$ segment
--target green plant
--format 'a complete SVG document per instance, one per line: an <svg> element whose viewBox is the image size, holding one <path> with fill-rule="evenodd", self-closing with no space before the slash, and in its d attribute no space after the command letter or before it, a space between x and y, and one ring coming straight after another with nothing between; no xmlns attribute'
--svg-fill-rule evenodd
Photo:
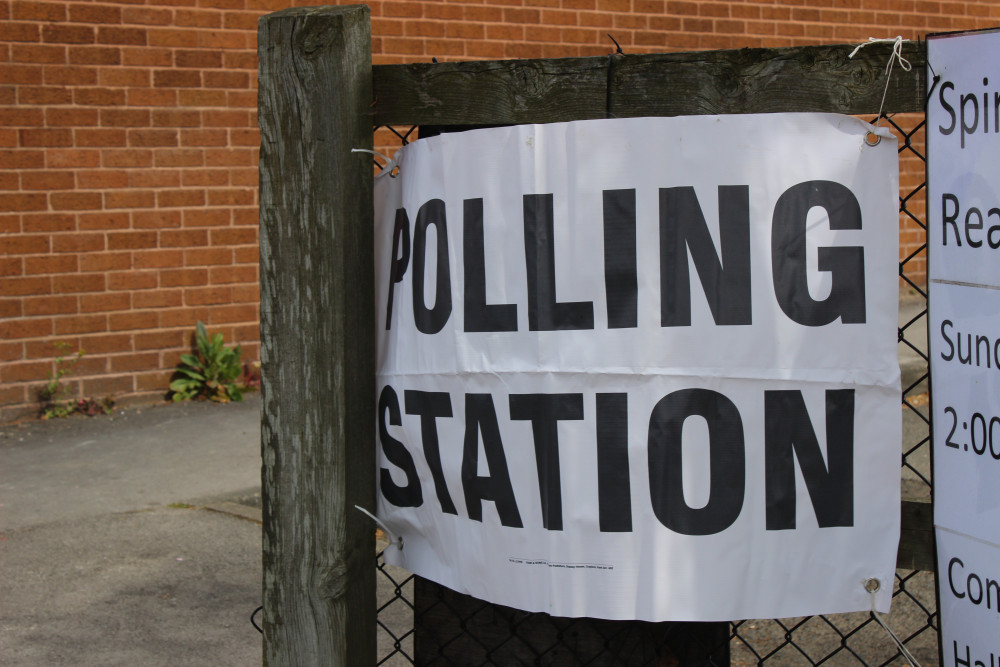
<svg viewBox="0 0 1000 667"><path fill-rule="evenodd" d="M242 401L242 390L237 381L242 372L241 347L225 348L222 334L209 335L203 323L198 320L195 333L196 354L183 354L176 370L179 377L170 384L174 402L198 398L204 398L219 402Z"/></svg>
<svg viewBox="0 0 1000 667"><path fill-rule="evenodd" d="M56 354L54 368L46 384L37 394L42 404L41 413L43 419L66 417L76 411L76 403L68 399L71 389L63 381L64 376L71 373L74 367L84 355L84 350L79 350L71 354L67 354L71 347L70 343L62 342L55 342Z"/></svg>

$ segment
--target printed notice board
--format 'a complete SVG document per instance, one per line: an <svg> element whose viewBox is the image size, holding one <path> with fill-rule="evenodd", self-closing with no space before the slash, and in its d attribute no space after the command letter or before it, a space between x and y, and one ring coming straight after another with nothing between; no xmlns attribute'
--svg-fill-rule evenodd
<svg viewBox="0 0 1000 667"><path fill-rule="evenodd" d="M931 36L928 41L930 95L927 115L928 155L929 331L932 383L934 483L938 554L938 577L942 619L942 652L945 666L991 664L1000 659L996 638L1000 635L1000 396L1000 65L1000 31Z"/></svg>

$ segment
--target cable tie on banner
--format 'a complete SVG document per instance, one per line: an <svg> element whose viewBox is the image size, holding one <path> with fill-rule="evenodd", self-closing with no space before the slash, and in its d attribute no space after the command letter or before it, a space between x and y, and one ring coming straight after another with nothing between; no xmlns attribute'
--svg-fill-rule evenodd
<svg viewBox="0 0 1000 667"><path fill-rule="evenodd" d="M365 153L382 158L386 162L385 166L378 165L384 174L388 170L390 177L395 178L399 172L399 168L396 161L383 154L373 150L354 148L350 150L353 153Z"/></svg>
<svg viewBox="0 0 1000 667"><path fill-rule="evenodd" d="M907 72L912 70L912 65L902 54L902 44L906 41L900 36L893 38L879 38L869 37L868 41L858 45L848 56L851 60L863 47L877 43L893 43L893 48L886 69L886 85L874 127L878 128L881 119L890 82L893 65L898 61L902 69ZM864 139L869 146L876 146L881 139L875 132L869 132Z"/></svg>
<svg viewBox="0 0 1000 667"><path fill-rule="evenodd" d="M402 536L398 536L394 542L392 539L393 532L380 520L370 512L358 505L354 505L355 508L373 520L390 538L390 542L396 544L398 549L403 550L403 540Z"/></svg>
<svg viewBox="0 0 1000 667"><path fill-rule="evenodd" d="M863 583L865 590L870 594L871 600L871 615L888 634L897 646L900 652L912 667L921 667L920 663L916 660L903 643L888 625L881 615L876 609L876 593L881 589L881 583L879 579L875 578L868 578Z"/></svg>

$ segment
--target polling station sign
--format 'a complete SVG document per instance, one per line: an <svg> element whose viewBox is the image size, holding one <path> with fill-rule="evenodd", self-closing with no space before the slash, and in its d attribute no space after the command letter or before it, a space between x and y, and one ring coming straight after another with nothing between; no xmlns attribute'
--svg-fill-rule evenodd
<svg viewBox="0 0 1000 667"><path fill-rule="evenodd" d="M881 580L875 606L888 610L899 532L899 372L896 355L898 166L895 139L884 129L866 143L871 127L854 118L822 114L620 119L487 129L422 139L404 147L376 182L378 516L393 534L386 560L463 593L524 610L613 619L708 621L868 610L874 604L864 582Z"/></svg>

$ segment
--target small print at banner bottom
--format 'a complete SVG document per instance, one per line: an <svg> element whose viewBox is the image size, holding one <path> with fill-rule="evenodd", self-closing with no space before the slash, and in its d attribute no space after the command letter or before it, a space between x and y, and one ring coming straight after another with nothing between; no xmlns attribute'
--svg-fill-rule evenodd
<svg viewBox="0 0 1000 667"><path fill-rule="evenodd" d="M385 560L453 589L505 606L557 615L657 621L719 621L869 610L873 600L864 583L878 578L877 610L889 611L898 542L901 421L896 343L898 290L898 161L894 136L851 117L822 113L599 120L478 130L418 140L396 153L397 173L377 176L375 185L378 480L377 515L393 534Z"/></svg>

